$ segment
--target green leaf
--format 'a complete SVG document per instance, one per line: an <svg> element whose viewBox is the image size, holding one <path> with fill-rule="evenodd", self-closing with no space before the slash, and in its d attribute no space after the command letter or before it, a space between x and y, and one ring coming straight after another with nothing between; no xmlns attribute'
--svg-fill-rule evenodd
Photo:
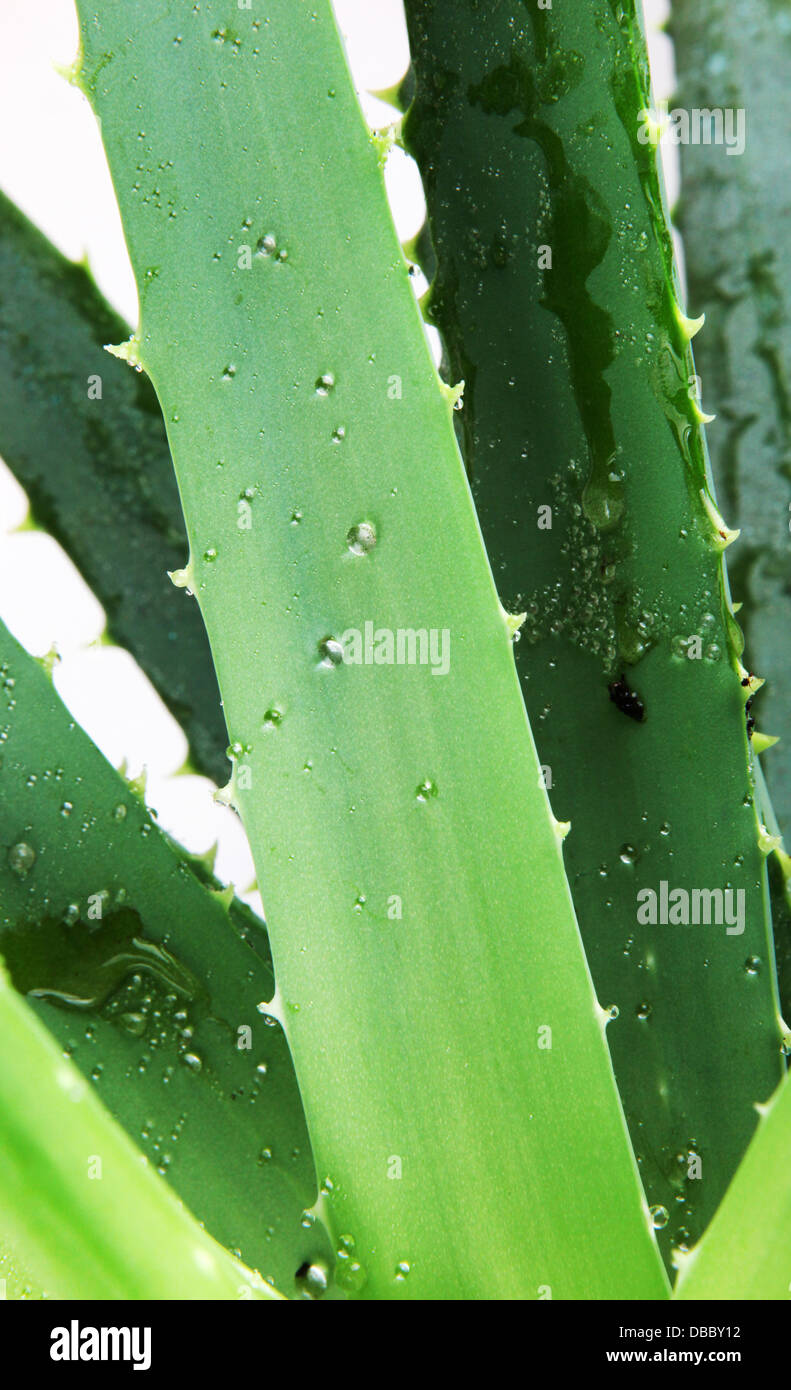
<svg viewBox="0 0 791 1390"><path fill-rule="evenodd" d="M423 174L438 270L429 297L429 314L444 336L452 380L465 379L462 433L478 513L504 605L526 615L516 658L555 813L573 826L564 851L572 892L598 997L621 1011L607 1032L616 1074L649 1202L660 1210L662 1249L693 1242L713 1214L755 1126L754 1102L768 1098L782 1073L764 859L755 810L738 629L732 614L721 550L730 539L713 503L690 346L695 327L683 315L654 147L640 112L650 106L647 54L634 0L570 0L547 11L511 0L490 8L465 0L453 6L453 23L439 0L406 0L417 93L404 132ZM743 933L722 926L640 922L638 909L667 892L743 892ZM702 1178L690 1181L686 1156L693 1151L702 1159Z"/></svg>
<svg viewBox="0 0 791 1390"><path fill-rule="evenodd" d="M127 339L130 330L102 298L85 266L71 263L0 193L0 453L29 495L33 519L59 542L105 607L109 636L132 653L187 734L193 766L219 783L227 777L226 734L209 648L200 615L173 590L166 573L184 563L187 541L161 413L149 381L106 353L103 345ZM53 462L53 441L57 441L57 467Z"/></svg>
<svg viewBox="0 0 791 1390"><path fill-rule="evenodd" d="M339 1256L337 1278L351 1292L377 1298L661 1297L666 1289L620 1113L603 1034L564 879L557 828L549 812L514 670L508 624L498 602L453 437L451 403L437 381L386 202L377 149L363 126L328 1L271 0L265 18L219 5L125 4L79 4L84 52L80 81L99 113L141 298L140 359L155 384L166 420L191 541L191 564L179 579L195 592L207 625L236 755L233 795L248 829L264 892L278 988ZM395 633L435 629L434 664L399 661ZM364 661L366 622L393 635L378 642L379 662ZM352 664L352 629L360 630L362 664Z"/></svg>
<svg viewBox="0 0 791 1390"><path fill-rule="evenodd" d="M303 1214L316 1201L315 1171L287 1044L267 1005L274 990L266 933L250 912L203 885L195 871L201 869L159 831L140 799L109 765L64 708L44 670L0 625L0 947L12 980L125 1129L213 1235L290 1295L301 1291L295 1277L305 1264L330 1262L326 1234Z"/></svg>
<svg viewBox="0 0 791 1390"><path fill-rule="evenodd" d="M0 1238L0 1297L10 1300L40 1300L47 1297L40 1281L32 1276L29 1270L19 1258L3 1245Z"/></svg>
<svg viewBox="0 0 791 1390"><path fill-rule="evenodd" d="M52 1297L94 1299L195 1299L278 1298L277 1292L215 1243L150 1169L74 1067L65 1060L38 1020L15 993L0 967L0 1185L4 1194L0 1210L0 1234L34 1271Z"/></svg>
<svg viewBox="0 0 791 1390"><path fill-rule="evenodd" d="M791 1145L791 1082L786 1078L768 1105L762 1107L759 1126L721 1205L699 1245L680 1259L680 1270L674 1298L688 1300L789 1300L789 1247L791 1243L791 1179L788 1156Z"/></svg>
<svg viewBox="0 0 791 1390"><path fill-rule="evenodd" d="M686 143L680 149L683 184L679 220L683 235L691 305L706 316L706 325L696 342L696 361L708 408L718 413L708 435L717 486L741 535L731 570L751 667L768 679L752 712L759 728L781 738L765 760L766 779L783 833L791 832L791 597L788 586L791 537L791 250L787 231L791 202L788 183L775 172L786 155L791 103L787 74L791 55L791 28L786 11L773 0L745 0L737 9L721 0L675 0L672 23L679 86L678 105L688 111L722 111L723 133L732 144ZM784 1012L791 1013L788 928L774 918ZM739 123L744 121L745 146L738 153Z"/></svg>

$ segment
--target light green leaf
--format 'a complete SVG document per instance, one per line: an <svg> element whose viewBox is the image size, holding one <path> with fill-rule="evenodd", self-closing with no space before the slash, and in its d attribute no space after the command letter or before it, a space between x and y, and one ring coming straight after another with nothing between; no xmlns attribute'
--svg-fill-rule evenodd
<svg viewBox="0 0 791 1390"><path fill-rule="evenodd" d="M663 1297L666 1287L615 1091L604 1036L563 874L558 829L550 813L515 674L507 618L499 605L453 435L451 404L436 377L385 198L377 148L362 123L328 0L271 0L265 16L211 2L188 10L174 3L79 3L84 53L79 79L99 114L141 297L140 360L154 381L166 421L190 537L191 563L177 580L194 591L206 621L235 751L234 799L246 823L263 889L281 1003L339 1255L338 1279L351 1292L374 1298Z"/></svg>
<svg viewBox="0 0 791 1390"><path fill-rule="evenodd" d="M104 1109L85 1080L63 1056L34 1015L14 991L0 967L0 1190L0 1235L53 1297L75 1299L203 1299L278 1298L277 1292L220 1247L202 1230Z"/></svg>

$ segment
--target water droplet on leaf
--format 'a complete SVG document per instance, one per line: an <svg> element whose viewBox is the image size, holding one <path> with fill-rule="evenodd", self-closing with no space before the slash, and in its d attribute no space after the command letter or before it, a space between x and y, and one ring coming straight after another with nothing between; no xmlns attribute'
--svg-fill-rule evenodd
<svg viewBox="0 0 791 1390"><path fill-rule="evenodd" d="M347 535L347 544L352 554L359 556L367 554L374 548L377 542L377 533L374 525L366 520L351 527Z"/></svg>
<svg viewBox="0 0 791 1390"><path fill-rule="evenodd" d="M416 791L416 797L418 801L425 802L438 795L438 786L430 779L425 779L418 787Z"/></svg>
<svg viewBox="0 0 791 1390"><path fill-rule="evenodd" d="M36 859L35 850L27 842L21 841L8 848L7 861L11 870L20 878L24 877L31 871Z"/></svg>
<svg viewBox="0 0 791 1390"><path fill-rule="evenodd" d="M342 644L332 637L328 637L319 642L318 647L321 665L327 667L331 666L334 667L338 666L342 663L344 654Z"/></svg>

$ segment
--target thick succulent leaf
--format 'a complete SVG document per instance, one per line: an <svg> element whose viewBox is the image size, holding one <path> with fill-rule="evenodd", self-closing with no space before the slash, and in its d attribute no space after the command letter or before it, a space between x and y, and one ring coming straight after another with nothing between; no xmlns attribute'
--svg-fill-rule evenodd
<svg viewBox="0 0 791 1390"><path fill-rule="evenodd" d="M513 665L508 624L497 599L453 436L451 404L436 377L386 202L378 153L361 120L328 0L271 0L265 15L222 5L80 3L84 55L79 79L98 111L141 297L142 323L133 353L153 379L166 420L191 541L191 564L178 579L196 593L206 621L236 753L233 794L247 826L265 895L278 987L339 1254L338 1278L352 1292L379 1298L528 1297L663 1296L665 1286L614 1088L599 1010L593 996ZM395 633L435 629L434 663L399 660ZM365 661L366 622L392 635L377 639L378 660ZM361 631L360 665L353 663L352 627Z"/></svg>
<svg viewBox="0 0 791 1390"><path fill-rule="evenodd" d="M672 21L679 89L673 110L714 112L710 138L722 121L722 142L681 144L682 196L678 220L683 233L690 301L695 313L705 313L707 323L696 344L696 360L707 405L718 416L708 431L714 474L731 522L742 531L731 569L751 667L768 680L753 708L759 727L780 740L765 760L766 778L783 835L791 834L791 525L791 191L787 178L777 176L785 161L791 118L791 10L776 0L744 0L737 7L725 0L674 0ZM791 1013L791 977L781 968L781 998L785 1013ZM781 926L777 934L778 956L788 956L788 936Z"/></svg>
<svg viewBox="0 0 791 1390"><path fill-rule="evenodd" d="M19 1256L11 1251L0 1235L0 1298L14 1301L27 1300L39 1300L47 1296L40 1280L34 1277Z"/></svg>
<svg viewBox="0 0 791 1390"><path fill-rule="evenodd" d="M755 806L740 648L721 553L730 537L714 505L689 345L696 326L683 316L652 133L640 113L651 106L645 44L633 0L571 0L550 10L512 0L490 7L458 0L451 25L441 0L406 0L417 92L404 131L423 173L438 269L429 300L429 313L444 335L452 379L465 378L462 434L479 516L504 604L526 616L516 660L555 812L572 826L565 852L572 892L598 997L620 1011L607 1036L648 1199L656 1207L663 1250L694 1241L713 1214L755 1126L754 1102L768 1099L782 1072L764 858ZM692 924L694 892L744 895L731 900L732 929L719 925ZM662 885L689 896L679 899L662 913Z"/></svg>
<svg viewBox="0 0 791 1390"><path fill-rule="evenodd" d="M102 298L85 266L71 263L0 193L0 453L29 495L33 519L57 539L106 608L109 635L132 653L187 734L193 766L219 783L227 777L226 732L205 631L198 610L179 602L166 573L184 563L187 541L163 421L149 381L103 351L104 344L120 342L130 330Z"/></svg>
<svg viewBox="0 0 791 1390"><path fill-rule="evenodd" d="M0 965L0 1189L0 1236L37 1275L50 1296L72 1299L196 1299L277 1298L275 1291L212 1240L150 1167L71 1063L67 1062L38 1019L13 989Z"/></svg>
<svg viewBox="0 0 791 1390"><path fill-rule="evenodd" d="M762 1108L759 1126L720 1207L699 1245L681 1259L675 1297L687 1300L789 1300L789 1249L791 1245L791 1176L788 1159L791 1142L791 1080L785 1079L768 1105Z"/></svg>
<svg viewBox="0 0 791 1390"><path fill-rule="evenodd" d="M156 828L142 802L71 719L43 668L0 625L0 950L13 982L125 1129L212 1234L291 1295L301 1290L294 1278L304 1265L327 1259L326 1237L320 1228L302 1225L304 1210L315 1202L315 1176L303 1115L285 1038L266 1008L274 987L265 931L252 914L201 884L192 862Z"/></svg>

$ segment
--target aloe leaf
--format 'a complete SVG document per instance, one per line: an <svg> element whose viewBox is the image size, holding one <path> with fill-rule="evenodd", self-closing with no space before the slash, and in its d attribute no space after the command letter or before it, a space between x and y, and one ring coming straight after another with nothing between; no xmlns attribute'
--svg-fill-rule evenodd
<svg viewBox="0 0 791 1390"><path fill-rule="evenodd" d="M41 1281L33 1277L29 1270L16 1254L11 1252L0 1237L0 1298L13 1301L28 1300L40 1300L46 1297Z"/></svg>
<svg viewBox="0 0 791 1390"><path fill-rule="evenodd" d="M754 690L739 662L741 639L731 608L722 552L731 538L714 504L690 344L696 326L683 315L651 129L639 117L651 104L645 43L633 0L571 0L548 11L514 0L483 11L474 0L458 0L449 25L445 6L430 0L406 0L417 93L404 132L423 174L437 266L427 311L443 333L452 379L465 378L462 436L478 514L504 604L527 615L516 660L555 812L573 823L564 856L598 997L621 1011L607 1037L648 1200L656 1210L663 1250L693 1243L713 1214L755 1126L754 1103L770 1096L782 1072L762 835L757 821L744 705ZM647 921L652 901L637 894L651 889L660 918L662 883L675 893L743 891L743 930Z"/></svg>
<svg viewBox="0 0 791 1390"><path fill-rule="evenodd" d="M70 718L45 671L0 625L0 950L13 982L125 1129L212 1235L291 1295L306 1291L304 1276L313 1263L319 1282L331 1256L324 1232L303 1215L316 1199L315 1171L287 1045L266 1004L275 991L265 931L249 911L201 884L196 865L158 830L141 800Z"/></svg>
<svg viewBox="0 0 791 1390"><path fill-rule="evenodd" d="M758 1128L722 1203L699 1245L681 1258L679 1276L674 1297L686 1300L789 1300L789 1247L791 1243L791 1180L787 1155L791 1146L791 1083L786 1078L768 1104L761 1107Z"/></svg>
<svg viewBox="0 0 791 1390"><path fill-rule="evenodd" d="M278 1298L277 1293L212 1240L148 1166L73 1065L68 1063L38 1020L10 986L0 966L0 1184L4 1196L0 1208L0 1233L30 1267L34 1267L50 1295L62 1298L111 1299L197 1299Z"/></svg>
<svg viewBox="0 0 791 1390"><path fill-rule="evenodd" d="M104 345L128 337L129 329L101 296L85 266L66 260L6 197L0 196L0 453L29 495L33 519L57 539L105 607L110 637L133 654L187 735L194 767L220 783L227 777L226 734L209 648L199 612L179 602L166 573L184 563L187 542L161 414L150 382L104 352Z"/></svg>
<svg viewBox="0 0 791 1390"><path fill-rule="evenodd" d="M680 148L683 185L678 220L683 233L690 301L707 319L695 349L707 405L718 414L708 433L716 484L741 535L732 574L734 591L744 603L740 615L753 668L769 679L754 709L759 725L781 739L766 760L765 774L780 825L786 836L791 829L791 651L786 637L791 626L791 596L788 579L791 550L791 251L787 230L791 201L786 180L776 178L777 161L785 158L785 134L791 122L791 97L786 79L791 55L791 16L771 0L749 0L738 8L713 0L693 4L675 0L672 20L679 88L677 111L713 111L714 135L721 120L723 143L684 142ZM785 966L789 948L788 931L775 919L776 946ZM791 1009L789 969L780 968L781 999L785 1010ZM744 149L737 143L743 120Z"/></svg>
<svg viewBox="0 0 791 1390"><path fill-rule="evenodd" d="M648 1224L562 868L558 829L549 814L514 670L509 623L497 599L453 436L451 401L437 379L387 206L378 154L359 112L329 3L271 0L265 18L210 2L191 9L149 1L136 6L79 4L84 51L78 78L99 114L141 297L142 322L132 354L152 376L166 420L191 542L191 564L177 579L195 593L206 621L235 750L232 796L242 811L264 890L278 989L339 1257L335 1275L343 1288L367 1298L662 1297L665 1279ZM410 664L395 634L431 630L436 643ZM374 638L379 660L365 662L366 622L386 635Z"/></svg>

